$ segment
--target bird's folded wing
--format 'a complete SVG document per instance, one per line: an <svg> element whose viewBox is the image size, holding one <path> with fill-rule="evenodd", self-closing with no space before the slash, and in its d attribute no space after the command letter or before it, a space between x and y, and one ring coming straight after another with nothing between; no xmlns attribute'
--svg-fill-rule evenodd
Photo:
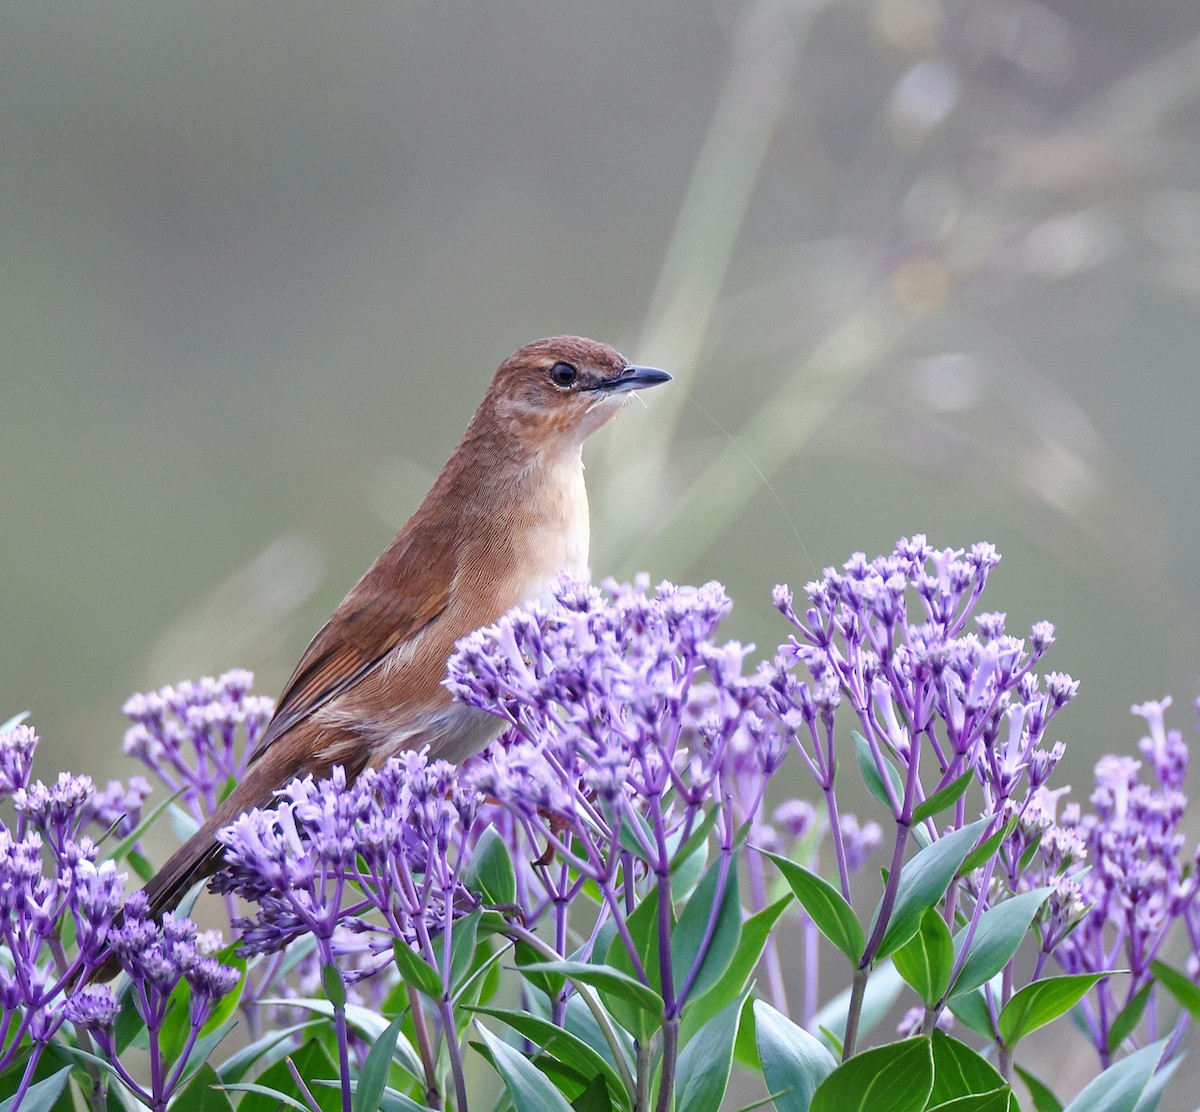
<svg viewBox="0 0 1200 1112"><path fill-rule="evenodd" d="M376 668L396 649L438 618L449 602L455 561L435 558L418 561L412 559L411 545L393 543L358 583L310 643L280 697L274 716L250 757L256 761L268 747L319 708L358 683Z"/></svg>

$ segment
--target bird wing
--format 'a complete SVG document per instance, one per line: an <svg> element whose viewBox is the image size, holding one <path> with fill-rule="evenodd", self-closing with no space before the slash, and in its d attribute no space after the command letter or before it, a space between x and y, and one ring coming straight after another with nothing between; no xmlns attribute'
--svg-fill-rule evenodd
<svg viewBox="0 0 1200 1112"><path fill-rule="evenodd" d="M308 645L279 699L274 716L253 750L251 760L257 760L268 747L309 715L362 680L399 647L437 619L448 605L456 561L443 553L421 552L418 559L416 537L402 533L363 576Z"/></svg>

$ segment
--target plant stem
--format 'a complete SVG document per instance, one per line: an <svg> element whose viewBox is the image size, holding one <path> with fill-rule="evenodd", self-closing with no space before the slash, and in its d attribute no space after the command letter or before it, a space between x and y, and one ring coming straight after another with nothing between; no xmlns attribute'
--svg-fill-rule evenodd
<svg viewBox="0 0 1200 1112"><path fill-rule="evenodd" d="M651 1049L639 1040L636 1044L637 1053L636 1072L635 1102L634 1107L635 1112L649 1112L650 1103L650 1086L653 1058Z"/></svg>
<svg viewBox="0 0 1200 1112"><path fill-rule="evenodd" d="M674 1105L674 1094L679 1034L679 1020L674 1018L665 1022L663 1028L663 1047L662 1068L656 1112L670 1112Z"/></svg>
<svg viewBox="0 0 1200 1112"><path fill-rule="evenodd" d="M30 1058L27 1064L19 1085L11 1100L10 1108L18 1110L31 1083L41 1055L42 1048L39 1044L35 1044L31 1051Z"/></svg>
<svg viewBox="0 0 1200 1112"><path fill-rule="evenodd" d="M633 1093L641 1079L637 1083L629 1069L625 1048L621 1043L608 1015L591 987L581 982L573 982L578 993L594 1017L609 1047L617 1069L628 1092ZM525 928L509 923L505 933L512 939L522 941L549 961L562 961L562 955L556 952L540 938Z"/></svg>
<svg viewBox="0 0 1200 1112"><path fill-rule="evenodd" d="M844 1035L842 1061L848 1060L854 1052L866 985L870 974L870 967L860 967L855 970L853 979Z"/></svg>
<svg viewBox="0 0 1200 1112"><path fill-rule="evenodd" d="M998 1052L997 1063L998 1071L1006 1082L1010 1082L1012 1073L1012 1050L1004 1044L1000 1044Z"/></svg>
<svg viewBox="0 0 1200 1112"><path fill-rule="evenodd" d="M352 1098L348 1044L348 1035L344 1002L334 1005L334 1017L338 1046L339 1068L341 1080L342 1106L344 1112L352 1112Z"/></svg>
<svg viewBox="0 0 1200 1112"><path fill-rule="evenodd" d="M436 1061L430 1041L428 1030L418 991L409 985L408 995L417 1041L417 1046L425 1075L426 1085L426 1103L432 1108L438 1109L442 1107L441 1095L437 1084L436 1069Z"/></svg>
<svg viewBox="0 0 1200 1112"><path fill-rule="evenodd" d="M453 1007L448 988L440 1004L444 1031L455 1089L456 1107L458 1112L467 1112L467 1093L461 1053L455 1021Z"/></svg>

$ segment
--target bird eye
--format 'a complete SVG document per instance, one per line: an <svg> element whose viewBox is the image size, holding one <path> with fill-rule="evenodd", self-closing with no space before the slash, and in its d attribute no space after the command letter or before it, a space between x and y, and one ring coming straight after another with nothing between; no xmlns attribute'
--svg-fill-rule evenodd
<svg viewBox="0 0 1200 1112"><path fill-rule="evenodd" d="M568 387L578 378L578 373L575 367L565 362L558 362L551 368L550 375L554 383L561 387Z"/></svg>

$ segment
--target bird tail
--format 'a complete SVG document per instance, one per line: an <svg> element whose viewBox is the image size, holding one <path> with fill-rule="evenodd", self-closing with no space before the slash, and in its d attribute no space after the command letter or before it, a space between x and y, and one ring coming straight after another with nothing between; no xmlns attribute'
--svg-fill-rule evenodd
<svg viewBox="0 0 1200 1112"><path fill-rule="evenodd" d="M292 777L281 774L274 761L259 760L252 765L240 783L194 834L174 853L145 886L144 891L149 903L150 914L157 920L166 912L174 909L195 884L216 872L222 862L223 848L216 838L216 834L240 815L255 808L269 806L275 789Z"/></svg>

